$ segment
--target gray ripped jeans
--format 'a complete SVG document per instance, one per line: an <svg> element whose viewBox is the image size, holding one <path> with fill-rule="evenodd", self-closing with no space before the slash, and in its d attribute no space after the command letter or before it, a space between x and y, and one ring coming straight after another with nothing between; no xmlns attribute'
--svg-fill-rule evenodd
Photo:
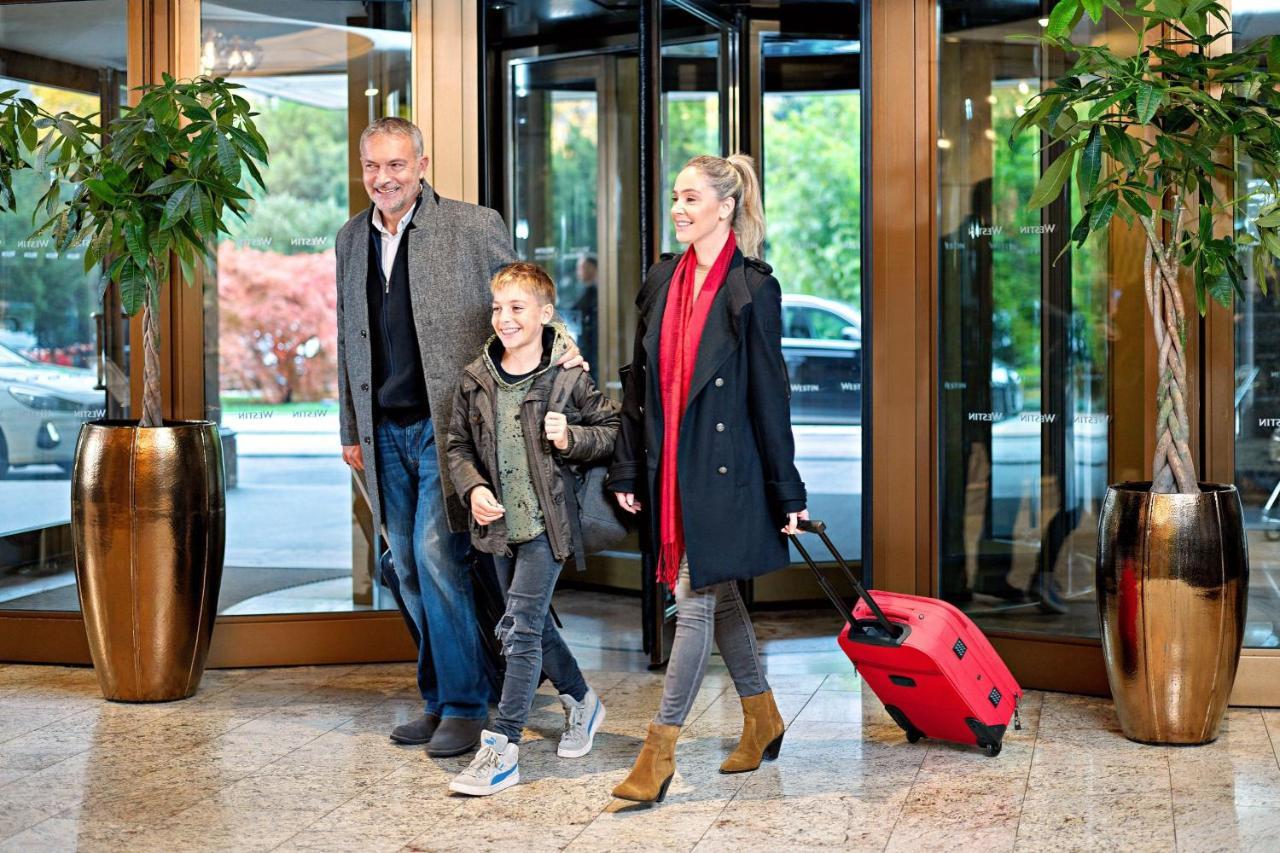
<svg viewBox="0 0 1280 853"><path fill-rule="evenodd" d="M753 626L735 582L723 582L698 591L691 588L687 555L681 562L675 595L677 602L677 626L664 682L663 696L656 722L665 725L683 725L700 687L710 657L713 637L740 697L762 694L769 689L760 659Z"/></svg>
<svg viewBox="0 0 1280 853"><path fill-rule="evenodd" d="M586 695L588 688L576 660L557 630L550 612L550 602L562 565L556 561L545 533L531 541L511 546L514 557L494 555L495 569L506 600L506 610L496 629L506 662L506 670L496 719L490 728L519 744L541 675L545 671L559 694L568 694L580 702Z"/></svg>

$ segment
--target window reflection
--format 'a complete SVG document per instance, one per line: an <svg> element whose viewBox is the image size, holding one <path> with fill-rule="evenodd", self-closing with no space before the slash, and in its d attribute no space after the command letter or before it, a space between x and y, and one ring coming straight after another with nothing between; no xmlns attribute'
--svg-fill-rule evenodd
<svg viewBox="0 0 1280 853"><path fill-rule="evenodd" d="M1280 270L1267 270L1266 295L1253 276L1252 257L1241 257L1248 277L1243 298L1235 302L1235 479L1244 508L1251 574L1244 642L1246 647L1280 648L1280 292ZM1235 14L1232 23L1238 34L1237 50L1257 40L1280 34L1280 2L1258 2ZM1250 229L1250 219L1266 198L1258 193L1266 187L1264 181L1252 179L1250 163L1243 162L1238 195L1246 200L1239 212L1237 228Z"/></svg>
<svg viewBox="0 0 1280 853"><path fill-rule="evenodd" d="M352 487L350 473L341 459L337 407L335 236L352 212L368 206L356 163L358 135L371 120L390 114L408 117L411 43L408 2L306 4L287 19L262 14L262 4L245 0L202 4L201 60L204 70L230 77L259 114L254 120L271 148L270 164L262 170L269 192L258 192L245 222L231 218L232 234L220 242L206 304L206 396L209 418L219 423L226 452L228 494L226 564L218 612L231 615L392 607L389 595L377 600L367 560L353 559Z"/></svg>
<svg viewBox="0 0 1280 853"><path fill-rule="evenodd" d="M71 467L81 424L105 415L110 387L115 396L111 416L124 416L128 396L127 349L117 333L119 346L104 349L108 361L99 362L98 324L104 310L96 270L84 272L82 251L74 248L59 257L48 235L32 238L34 205L48 187L46 177L28 170L12 176L18 210L0 214L0 610L79 610L69 532ZM84 116L114 117L124 97L126 61L126 3L122 0L0 6L0 91L14 90L52 114L65 110ZM65 186L64 199L74 188Z"/></svg>
<svg viewBox="0 0 1280 853"><path fill-rule="evenodd" d="M942 24L938 83L940 384L939 421L940 463L940 596L965 608L983 627L1097 636L1093 572L1098 507L1106 491L1109 423L1107 364L1109 325L1105 239L1059 257L1080 207L1071 195L1040 211L1026 204L1046 159L1053 155L1033 133L1009 142L1009 132L1028 99L1055 73L1034 43L1007 39L1012 34L1038 35L1040 15L1018 3L982 5L940 2Z"/></svg>

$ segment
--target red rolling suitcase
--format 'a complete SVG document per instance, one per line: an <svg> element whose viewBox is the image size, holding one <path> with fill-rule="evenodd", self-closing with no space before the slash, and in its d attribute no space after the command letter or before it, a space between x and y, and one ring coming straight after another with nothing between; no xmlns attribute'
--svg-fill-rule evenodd
<svg viewBox="0 0 1280 853"><path fill-rule="evenodd" d="M822 521L801 522L801 531L818 533L852 584L859 599L851 611L815 563L797 535L792 541L847 624L837 640L864 680L913 744L922 737L976 745L993 757L1000 752L1003 736L1011 719L1019 729L1018 704L1023 693L1010 672L978 627L954 606L936 599L879 591L867 592L849 569L827 535Z"/></svg>

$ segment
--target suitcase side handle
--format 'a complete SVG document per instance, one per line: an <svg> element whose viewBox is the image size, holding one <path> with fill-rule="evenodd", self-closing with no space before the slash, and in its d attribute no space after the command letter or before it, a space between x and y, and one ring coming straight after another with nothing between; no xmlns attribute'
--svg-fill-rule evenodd
<svg viewBox="0 0 1280 853"><path fill-rule="evenodd" d="M826 532L826 525L822 521L814 519L803 519L798 522L799 531L815 533L822 539L824 546L833 556L853 588L857 597L868 605L880 626L889 638L897 639L903 633L902 629L892 624L875 601L858 580L834 545ZM850 626L852 633L866 634L865 628L852 619L852 607L847 606L841 595L835 590L802 543L798 535L793 535L792 539L797 549L811 570L824 593Z"/></svg>

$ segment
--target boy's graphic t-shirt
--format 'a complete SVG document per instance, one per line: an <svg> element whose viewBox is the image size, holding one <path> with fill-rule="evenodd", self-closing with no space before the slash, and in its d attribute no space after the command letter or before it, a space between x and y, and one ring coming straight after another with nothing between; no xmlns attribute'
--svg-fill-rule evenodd
<svg viewBox="0 0 1280 853"><path fill-rule="evenodd" d="M508 543L515 544L531 541L544 532L545 523L533 481L520 414L522 402L537 375L543 371L542 366L524 375L510 375L497 364L493 364L498 379L496 404L497 424L497 452L501 493L500 501L504 505Z"/></svg>

